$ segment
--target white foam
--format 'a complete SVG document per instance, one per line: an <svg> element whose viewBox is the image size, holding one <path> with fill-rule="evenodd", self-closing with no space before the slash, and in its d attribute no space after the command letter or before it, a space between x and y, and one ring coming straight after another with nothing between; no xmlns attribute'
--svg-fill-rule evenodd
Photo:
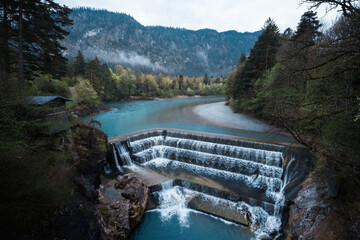
<svg viewBox="0 0 360 240"><path fill-rule="evenodd" d="M263 236L267 236L272 232L280 230L281 220L279 217L273 215L269 215L265 210L260 207L250 205L244 202L235 202L223 199L177 186L164 189L158 193L160 204L158 208L150 211L153 212L159 212L161 216L161 221L168 221L174 217L177 217L181 226L188 227L189 225L188 219L191 212L195 213L199 213L210 216L227 224L238 225L238 224L228 221L218 217L187 208L188 201L195 197L199 197L205 199L214 205L222 205L231 209L244 211L245 214L249 210L252 220L252 229L255 229L256 238L259 239Z"/></svg>
<svg viewBox="0 0 360 240"><path fill-rule="evenodd" d="M187 196L181 191L180 187L175 186L169 189L166 188L159 192L158 191L158 195L160 203L159 207L159 211L161 215L161 220L164 221L168 221L174 216L178 218L180 225L184 227L188 227L189 226L188 222L188 218L190 210L187 206L187 199L191 196Z"/></svg>
<svg viewBox="0 0 360 240"><path fill-rule="evenodd" d="M156 158L141 165L147 167L153 167L159 169L165 170L172 169L184 169L189 172L197 174L201 174L220 178L225 179L229 179L242 182L248 186L254 188L262 189L266 190L273 185L277 185L272 189L280 189L281 185L281 180L262 176L249 176L237 173L230 172L191 164L181 162L164 158Z"/></svg>

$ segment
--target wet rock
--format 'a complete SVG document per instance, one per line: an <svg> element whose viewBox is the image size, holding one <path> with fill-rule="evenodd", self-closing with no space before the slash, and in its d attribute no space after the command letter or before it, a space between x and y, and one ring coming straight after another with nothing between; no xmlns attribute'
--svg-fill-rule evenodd
<svg viewBox="0 0 360 240"><path fill-rule="evenodd" d="M113 188L121 194L120 200L114 202L110 199L107 199L106 196L101 196L101 204L97 207L102 216L104 228L107 236L111 239L127 239L131 232L141 221L144 214L149 197L149 191L142 181L137 178L132 172L123 176L118 176L113 186Z"/></svg>
<svg viewBox="0 0 360 240"><path fill-rule="evenodd" d="M334 172L330 172L330 174L328 174L327 183L328 192L330 196L334 198L338 196L339 190L339 185L335 177L335 173Z"/></svg>
<svg viewBox="0 0 360 240"><path fill-rule="evenodd" d="M308 177L302 186L302 189L297 196L290 208L290 216L289 220L290 232L290 239L346 239L346 219L342 213L343 211L341 203L336 202L329 194L327 186L316 182L312 177Z"/></svg>

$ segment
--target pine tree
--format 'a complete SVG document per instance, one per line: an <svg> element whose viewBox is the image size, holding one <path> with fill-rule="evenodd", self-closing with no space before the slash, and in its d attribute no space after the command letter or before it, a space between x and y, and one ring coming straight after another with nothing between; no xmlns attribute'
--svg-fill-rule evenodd
<svg viewBox="0 0 360 240"><path fill-rule="evenodd" d="M112 92L115 88L111 79L111 72L110 74L109 66L105 63L101 65L102 80L104 88L104 94L103 99L104 101L108 101L113 98L114 94L112 94Z"/></svg>
<svg viewBox="0 0 360 240"><path fill-rule="evenodd" d="M305 41L309 44L314 44L315 38L321 36L322 34L319 30L322 25L317 18L316 13L317 12L310 11L306 11L301 17L301 19L297 27L297 29L294 36L294 39L300 41L304 42Z"/></svg>
<svg viewBox="0 0 360 240"><path fill-rule="evenodd" d="M273 20L270 18L266 20L264 25L262 34L260 35L253 48L251 49L250 54L247 60L243 58L243 60L245 63L243 67L238 67L235 78L235 85L236 99L251 99L254 95L254 82L266 71L270 69L274 66L275 62L275 58L279 45L279 33L278 28Z"/></svg>
<svg viewBox="0 0 360 240"><path fill-rule="evenodd" d="M83 54L82 53L79 49L78 52L74 62L74 75L77 76L84 76L85 74L85 67L86 65Z"/></svg>
<svg viewBox="0 0 360 240"><path fill-rule="evenodd" d="M246 56L245 53L242 52L240 57L239 60L237 67L238 66L239 66L243 64L246 60Z"/></svg>
<svg viewBox="0 0 360 240"><path fill-rule="evenodd" d="M210 80L207 73L204 75L204 81L203 79L204 84L209 84L210 82Z"/></svg>
<svg viewBox="0 0 360 240"><path fill-rule="evenodd" d="M303 69L307 69L306 80L306 93L308 92L310 85L310 78L311 74L310 70L313 63L310 56L312 56L311 52L317 38L323 34L319 30L322 25L317 18L316 12L311 11L307 11L302 15L296 31L293 37L296 45L295 50L296 55L295 57L300 59L300 64L303 64Z"/></svg>
<svg viewBox="0 0 360 240"><path fill-rule="evenodd" d="M69 8L60 5L51 0L15 0L11 1L1 1L0 5L1 9L0 14L0 18L2 27L1 31L2 41L0 41L1 57L0 63L1 75L7 79L11 73L18 72L20 90L23 89L25 81L31 79L33 72L40 71L46 73L57 73L57 69L62 69L61 65L65 64L66 60L62 53L64 49L60 43L68 33L62 28L73 23L68 16L71 11Z"/></svg>
<svg viewBox="0 0 360 240"><path fill-rule="evenodd" d="M0 41L1 46L0 51L0 78L6 82L9 80L9 74L11 73L10 68L10 56L9 41L11 37L13 30L10 26L10 25L13 20L10 13L11 9L10 1L8 0L2 0L4 1L0 1L0 10L2 14L0 14L0 37L1 43Z"/></svg>
<svg viewBox="0 0 360 240"><path fill-rule="evenodd" d="M104 91L104 87L101 78L101 66L99 61L97 57L94 58L96 59L90 60L89 60L86 66L85 74L86 80L87 78L92 85L94 89L100 97L103 97Z"/></svg>

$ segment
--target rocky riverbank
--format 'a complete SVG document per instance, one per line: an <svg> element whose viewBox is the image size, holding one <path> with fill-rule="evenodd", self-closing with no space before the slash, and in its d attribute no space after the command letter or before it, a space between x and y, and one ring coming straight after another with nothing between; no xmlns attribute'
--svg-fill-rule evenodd
<svg viewBox="0 0 360 240"><path fill-rule="evenodd" d="M289 238L293 240L298 239L332 240L351 239L359 239L360 229L356 222L352 221L345 212L345 205L340 196L336 198L330 197L327 185L318 181L310 175L304 182L301 189L293 203L290 207L290 214L289 223L290 231Z"/></svg>
<svg viewBox="0 0 360 240"><path fill-rule="evenodd" d="M149 196L149 191L142 181L137 178L135 174L131 173L123 176L118 176L115 181L110 181L102 185L99 198L101 202L96 206L102 217L103 227L106 234L110 239L127 239L131 232L141 221L145 211Z"/></svg>
<svg viewBox="0 0 360 240"><path fill-rule="evenodd" d="M80 124L72 127L71 132L76 136L69 139L73 154L73 170L69 178L72 182L74 186L72 193L67 204L54 216L55 220L55 236L60 239L106 239L106 235L101 224L101 216L98 212L95 206L99 201L98 189L100 184L100 177L102 166L102 162L106 155L107 136L101 131L87 124Z"/></svg>
<svg viewBox="0 0 360 240"><path fill-rule="evenodd" d="M140 223L144 213L148 199L148 188L138 179L132 174L120 176L115 180L105 179L101 179L101 173L107 150L107 136L101 131L87 124L81 124L72 128L72 131L76 136L70 139L74 155L74 169L69 177L73 183L74 189L67 204L54 215L55 229L54 235L59 239L97 239L127 239L132 230ZM104 190L104 185L110 189L110 193Z"/></svg>

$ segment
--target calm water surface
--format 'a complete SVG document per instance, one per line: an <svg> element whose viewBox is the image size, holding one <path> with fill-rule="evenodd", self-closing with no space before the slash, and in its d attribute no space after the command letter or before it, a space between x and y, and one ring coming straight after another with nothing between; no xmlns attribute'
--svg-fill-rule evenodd
<svg viewBox="0 0 360 240"><path fill-rule="evenodd" d="M200 213L192 212L189 214L187 226L182 226L176 218L174 217L167 221L161 221L160 212L152 211L146 213L142 223L135 229L130 238L130 240L185 240L183 239L192 240L245 240L254 239L254 236L251 231L242 226L225 222L219 219Z"/></svg>
<svg viewBox="0 0 360 240"><path fill-rule="evenodd" d="M127 102L120 102L107 104L115 109L111 111L95 115L84 119L85 122L92 118L101 122L101 129L110 137L150 128L173 128L222 134L232 135L245 137L289 142L293 142L292 138L274 133L258 132L253 132L219 125L203 118L193 112L193 108L198 105L203 104L224 101L224 97L196 97L192 98L169 99L163 100L146 100Z"/></svg>

